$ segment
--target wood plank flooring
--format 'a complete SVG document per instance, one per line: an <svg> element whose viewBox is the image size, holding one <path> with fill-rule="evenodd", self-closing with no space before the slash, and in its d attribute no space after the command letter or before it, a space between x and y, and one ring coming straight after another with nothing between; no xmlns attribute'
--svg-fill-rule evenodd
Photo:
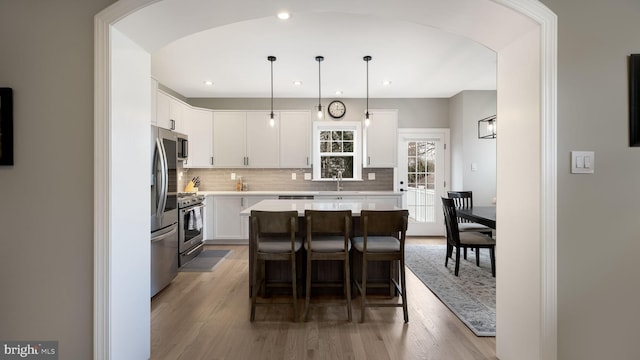
<svg viewBox="0 0 640 360"><path fill-rule="evenodd" d="M259 306L256 311L256 322L249 322L250 300L248 293L248 248L244 246L206 246L212 249L231 249L232 253L210 272L181 272L168 287L153 298L151 306L151 359L213 360L218 359L452 359L495 359L495 337L477 337L427 289L411 271L407 271L407 288L409 312L409 324L403 322L402 308L380 308L368 309L365 323L359 323L359 297L354 298L353 305L354 322L348 323L345 306L313 307L308 322L292 322L292 309L290 305ZM444 243L442 238L410 238L407 243ZM304 297L299 302L299 316L304 312ZM268 300L276 302L284 299L275 297Z"/></svg>

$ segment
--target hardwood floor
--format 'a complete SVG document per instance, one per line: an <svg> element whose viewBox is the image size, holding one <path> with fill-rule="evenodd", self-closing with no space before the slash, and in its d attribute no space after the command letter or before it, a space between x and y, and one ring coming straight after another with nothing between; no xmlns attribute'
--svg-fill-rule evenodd
<svg viewBox="0 0 640 360"><path fill-rule="evenodd" d="M211 272L181 272L168 287L153 298L151 308L151 359L158 359L390 359L495 359L495 337L477 337L427 289L411 271L407 271L407 288L409 311L409 324L403 322L402 308L380 308L368 309L366 323L359 323L359 297L355 297L353 303L354 321L349 323L344 305L332 307L314 307L309 322L291 322L292 310L290 305L259 306L256 311L256 322L249 322L250 300L248 293L248 248L244 246L206 246L212 249L233 249L231 253ZM410 238L408 243L444 243L443 238ZM299 309L304 310L304 298L299 299ZM275 297L269 301L283 300Z"/></svg>

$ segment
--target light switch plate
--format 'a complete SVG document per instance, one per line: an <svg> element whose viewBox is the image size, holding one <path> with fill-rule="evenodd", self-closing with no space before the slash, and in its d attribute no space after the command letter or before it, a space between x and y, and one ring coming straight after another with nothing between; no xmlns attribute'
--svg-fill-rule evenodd
<svg viewBox="0 0 640 360"><path fill-rule="evenodd" d="M593 151L571 151L571 173L584 174L594 174L595 165L595 156Z"/></svg>
<svg viewBox="0 0 640 360"><path fill-rule="evenodd" d="M304 173L304 180L311 180L311 173Z"/></svg>
<svg viewBox="0 0 640 360"><path fill-rule="evenodd" d="M478 164L476 163L471 163L471 171L477 171L478 169Z"/></svg>
<svg viewBox="0 0 640 360"><path fill-rule="evenodd" d="M376 173L368 173L368 180L374 180L376 179L375 174Z"/></svg>

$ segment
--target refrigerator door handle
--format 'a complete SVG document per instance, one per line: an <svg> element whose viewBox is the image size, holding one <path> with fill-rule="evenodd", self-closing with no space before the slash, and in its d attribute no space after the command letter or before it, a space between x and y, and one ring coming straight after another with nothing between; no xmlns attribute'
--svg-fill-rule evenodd
<svg viewBox="0 0 640 360"><path fill-rule="evenodd" d="M157 139L157 146L159 147L160 159L161 177L162 185L160 188L161 192L158 207L158 216L161 216L165 211L168 192L168 164L166 155L166 151L162 142L160 139Z"/></svg>
<svg viewBox="0 0 640 360"><path fill-rule="evenodd" d="M154 236L151 237L151 243L157 242L165 239L176 233L178 228L177 225L175 225L170 228L172 229L167 232L164 232L158 235Z"/></svg>

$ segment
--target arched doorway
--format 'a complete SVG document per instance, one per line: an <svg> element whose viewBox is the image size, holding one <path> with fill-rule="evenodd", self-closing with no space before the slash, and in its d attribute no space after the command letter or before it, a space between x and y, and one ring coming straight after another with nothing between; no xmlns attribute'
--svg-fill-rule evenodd
<svg viewBox="0 0 640 360"><path fill-rule="evenodd" d="M461 34L486 45L498 52L498 115L501 119L498 146L498 185L500 237L512 239L497 250L502 263L498 269L498 321L497 352L500 357L511 358L515 354L531 354L532 358L554 359L556 355L556 182L556 146L555 141L556 99L556 19L551 12L535 0L433 1L419 5L431 8L421 11L403 9L401 4L394 4L390 14ZM130 211L127 202L142 203L146 202L146 192L137 193L125 185L128 171L136 171L131 165L148 161L144 154L124 154L115 144L142 141L146 121L144 111L140 113L137 122L129 122L132 113L126 108L127 100L112 89L118 89L117 76L119 56L130 50L138 53L137 75L150 75L143 51L112 27L118 20L155 1L151 0L121 0L96 16L95 165L95 358L111 358L132 346L143 357L148 341L140 332L148 331L146 319L132 314L148 311L148 300L134 288L148 278L148 263L134 264L127 268L117 266L136 256L128 245L139 234L145 233L146 216L136 219L141 212ZM496 15L512 22L490 21L483 31L475 32L468 19L452 18L452 14L463 10L472 13L477 10L478 22ZM499 38L524 18L533 25L507 44ZM324 6L333 6L336 11L362 12L357 5L330 1ZM148 99L148 91L134 86L129 95ZM381 6L367 5L367 12L391 11ZM149 253L143 245L134 250L140 259ZM122 40L124 47L114 49L111 41L115 38ZM220 1L213 5L229 12L229 4ZM128 288L139 295L134 302ZM521 191L523 187L529 190L523 195ZM195 32L199 28L194 27L187 31Z"/></svg>

